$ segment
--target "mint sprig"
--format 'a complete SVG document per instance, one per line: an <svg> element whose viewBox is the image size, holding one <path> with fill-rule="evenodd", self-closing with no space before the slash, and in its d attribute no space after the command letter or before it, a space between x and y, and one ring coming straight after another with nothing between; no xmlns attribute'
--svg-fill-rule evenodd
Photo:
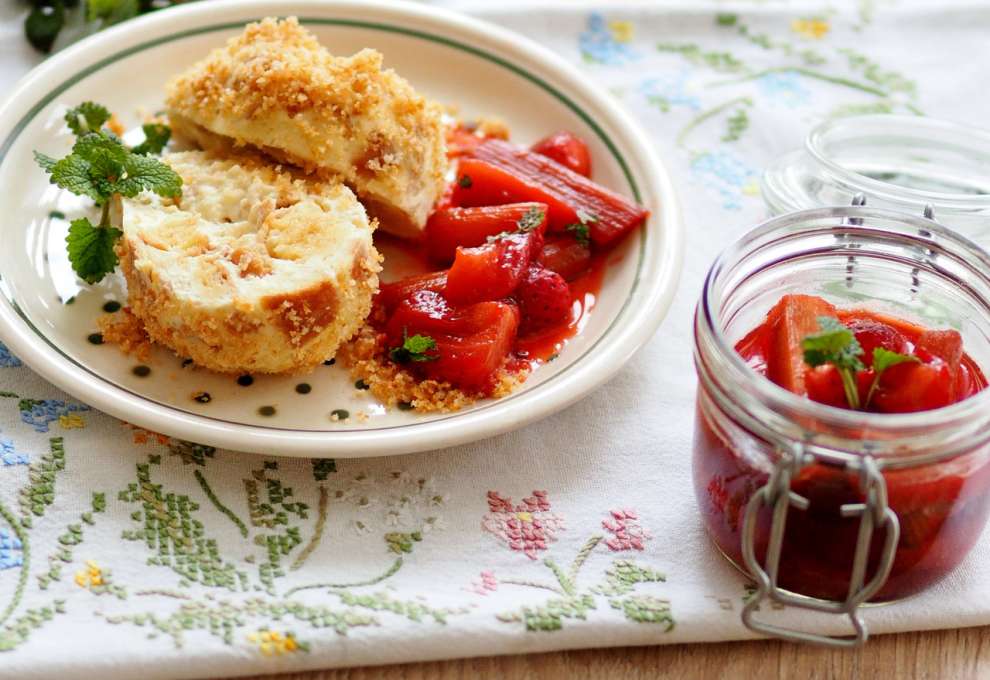
<svg viewBox="0 0 990 680"><path fill-rule="evenodd" d="M437 343L432 337L418 334L409 337L405 328L403 334L403 345L390 349L389 356L393 362L401 364L412 362L418 363L432 361L439 359L438 354L426 354L437 348Z"/></svg>
<svg viewBox="0 0 990 680"><path fill-rule="evenodd" d="M860 402L856 374L865 367L860 358L863 354L863 350L853 331L833 317L821 316L817 319L820 331L805 337L802 342L805 363L814 368L829 363L835 366L839 373L849 408L856 410L860 409Z"/></svg>
<svg viewBox="0 0 990 680"><path fill-rule="evenodd" d="M112 117L107 108L93 102L84 102L66 112L65 120L69 128L77 137L71 152L62 158L56 159L36 151L34 155L37 163L50 177L50 182L74 194L91 198L102 210L100 222L95 225L86 218L72 220L66 240L69 259L74 271L86 282L92 284L98 282L115 268L118 260L113 248L123 232L110 226L109 205L114 196L133 197L146 190L164 197L177 197L181 195L182 179L169 166L149 154L161 153L171 134L167 126L156 123L144 125L145 141L131 150L116 135L103 127Z"/></svg>

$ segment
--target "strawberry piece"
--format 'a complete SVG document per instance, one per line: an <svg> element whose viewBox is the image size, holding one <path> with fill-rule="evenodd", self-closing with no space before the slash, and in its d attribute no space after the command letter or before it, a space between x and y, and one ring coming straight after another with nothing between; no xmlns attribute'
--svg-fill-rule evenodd
<svg viewBox="0 0 990 680"><path fill-rule="evenodd" d="M496 239L482 246L471 248L458 247L453 264L448 272L444 295L452 302L459 305L488 300L497 300L510 296L516 289L534 254L542 248L542 233L538 231L513 233Z"/></svg>
<svg viewBox="0 0 990 680"><path fill-rule="evenodd" d="M540 265L559 274L567 281L572 281L579 277L589 269L591 262L591 251L589 247L570 237L552 237L547 239L537 260Z"/></svg>
<svg viewBox="0 0 990 680"><path fill-rule="evenodd" d="M485 392L491 388L494 374L503 364L514 344L519 323L519 310L514 304L500 302L482 302L460 309L453 309L441 294L431 291L419 291L400 303L386 327L386 336L389 348L402 346L405 338L417 335L430 336L437 345L431 353L435 360L410 364L409 368L437 381L445 381L463 389Z"/></svg>
<svg viewBox="0 0 990 680"><path fill-rule="evenodd" d="M867 318L852 318L843 322L853 331L863 350L862 361L866 366L871 366L873 361L874 348L881 347L887 350L903 354L908 353L909 347L907 338L893 327L887 324Z"/></svg>
<svg viewBox="0 0 990 680"><path fill-rule="evenodd" d="M458 171L458 178L452 199L454 204L462 206L493 205L534 200L548 205L548 230L564 232L570 224L586 224L591 240L597 246L607 246L642 225L650 212L612 191L571 170L550 158L500 140L490 139L477 146L473 158L462 158Z"/></svg>
<svg viewBox="0 0 990 680"><path fill-rule="evenodd" d="M819 331L818 316L836 316L836 308L820 297L804 295L785 295L768 314L766 322L770 333L767 343L767 377L775 383L796 394L807 395L805 377L808 367L804 360L802 342L805 337Z"/></svg>
<svg viewBox="0 0 990 680"><path fill-rule="evenodd" d="M516 293L523 319L523 325L526 330L534 330L567 321L570 317L572 304L571 290L564 278L556 272L540 267L530 267L522 281Z"/></svg>
<svg viewBox="0 0 990 680"><path fill-rule="evenodd" d="M880 384L873 401L874 407L881 412L902 413L931 410L952 404L968 395L968 390L964 392L966 381L962 375L961 367L963 356L962 338L958 332L951 330L923 331L915 343L915 354L923 363L902 364L889 368L881 377Z"/></svg>
<svg viewBox="0 0 990 680"><path fill-rule="evenodd" d="M572 133L565 131L560 131L544 138L534 144L531 149L535 152L550 158L571 170L585 177L591 177L591 160L590 153L586 144L583 140Z"/></svg>
<svg viewBox="0 0 990 680"><path fill-rule="evenodd" d="M390 283L381 284L376 299L376 304L384 307L386 314L391 315L400 302L410 297L418 291L441 291L445 288L447 280L447 271L443 270L409 277Z"/></svg>
<svg viewBox="0 0 990 680"><path fill-rule="evenodd" d="M545 231L547 208L545 204L529 202L494 206L470 207L466 208L452 207L438 210L432 214L426 226L426 239L428 252L433 259L439 262L448 263L453 259L458 246L472 247L483 245L489 237L505 232L511 232L521 229Z"/></svg>

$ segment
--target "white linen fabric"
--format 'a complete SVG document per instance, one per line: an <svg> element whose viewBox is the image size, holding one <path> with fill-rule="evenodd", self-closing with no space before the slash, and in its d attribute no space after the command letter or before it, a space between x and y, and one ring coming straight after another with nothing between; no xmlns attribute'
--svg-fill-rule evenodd
<svg viewBox="0 0 990 680"><path fill-rule="evenodd" d="M688 231L685 271L675 303L657 336L606 386L561 414L516 432L467 446L395 458L327 462L266 458L210 449L143 431L89 409L35 376L7 351L0 350L0 607L0 678L188 678L586 647L728 640L753 637L739 622L747 582L714 550L703 531L692 488L690 462L696 381L691 361L693 310L705 272L721 247L765 217L758 177L771 158L799 146L811 125L828 117L861 112L917 112L979 125L990 118L990 98L985 90L990 7L978 2L682 3L482 2L444 3L509 27L557 51L618 98L648 131L678 184ZM990 545L986 536L955 574L911 601L867 611L873 633L990 624ZM22 39L23 6L6 2L0 12L0 84L6 92L39 58ZM782 610L761 612L820 632L843 633L845 623Z"/></svg>

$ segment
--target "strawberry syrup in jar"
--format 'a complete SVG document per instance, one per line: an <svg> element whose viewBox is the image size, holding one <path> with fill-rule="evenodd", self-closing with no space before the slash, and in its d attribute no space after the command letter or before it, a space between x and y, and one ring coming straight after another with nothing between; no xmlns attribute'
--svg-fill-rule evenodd
<svg viewBox="0 0 990 680"><path fill-rule="evenodd" d="M761 578L774 569L767 557L774 531L774 498L785 506L775 578L766 579L766 588L840 604L847 608L808 607L852 615L861 601L886 602L916 594L949 574L967 555L984 529L990 510L990 392L983 369L990 369L990 257L974 244L929 220L887 210L853 207L808 210L775 218L744 236L714 263L696 313L695 358L699 381L693 467L696 496L706 528L719 550L739 568ZM856 338L857 363L845 392L835 363L808 366L806 347L834 347L828 342L804 345L810 335L821 339L823 316L831 319ZM858 542L862 543L863 574L853 578ZM876 357L905 356L884 370ZM744 530L749 511L749 536Z"/></svg>

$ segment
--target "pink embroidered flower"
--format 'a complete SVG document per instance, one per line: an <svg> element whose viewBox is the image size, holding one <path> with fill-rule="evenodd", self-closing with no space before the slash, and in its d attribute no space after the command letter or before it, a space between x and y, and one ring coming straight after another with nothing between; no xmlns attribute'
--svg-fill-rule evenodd
<svg viewBox="0 0 990 680"><path fill-rule="evenodd" d="M614 509L610 511L610 517L602 521L603 528L610 533L611 537L605 539L605 543L611 551L616 552L635 550L643 551L645 541L652 538L651 534L638 523L638 515L634 509Z"/></svg>
<svg viewBox="0 0 990 680"><path fill-rule="evenodd" d="M498 586L497 580L493 572L489 570L485 570L480 573L480 578L472 581L470 588L465 589L480 595L484 596L491 592L496 591Z"/></svg>
<svg viewBox="0 0 990 680"><path fill-rule="evenodd" d="M482 518L482 528L495 536L513 550L521 552L533 560L537 559L538 552L547 550L547 544L556 541L556 533L564 529L564 519L559 514L553 513L545 491L533 491L531 496L523 499L521 503L513 505L511 498L503 497L496 491L489 491L487 496L490 512Z"/></svg>

